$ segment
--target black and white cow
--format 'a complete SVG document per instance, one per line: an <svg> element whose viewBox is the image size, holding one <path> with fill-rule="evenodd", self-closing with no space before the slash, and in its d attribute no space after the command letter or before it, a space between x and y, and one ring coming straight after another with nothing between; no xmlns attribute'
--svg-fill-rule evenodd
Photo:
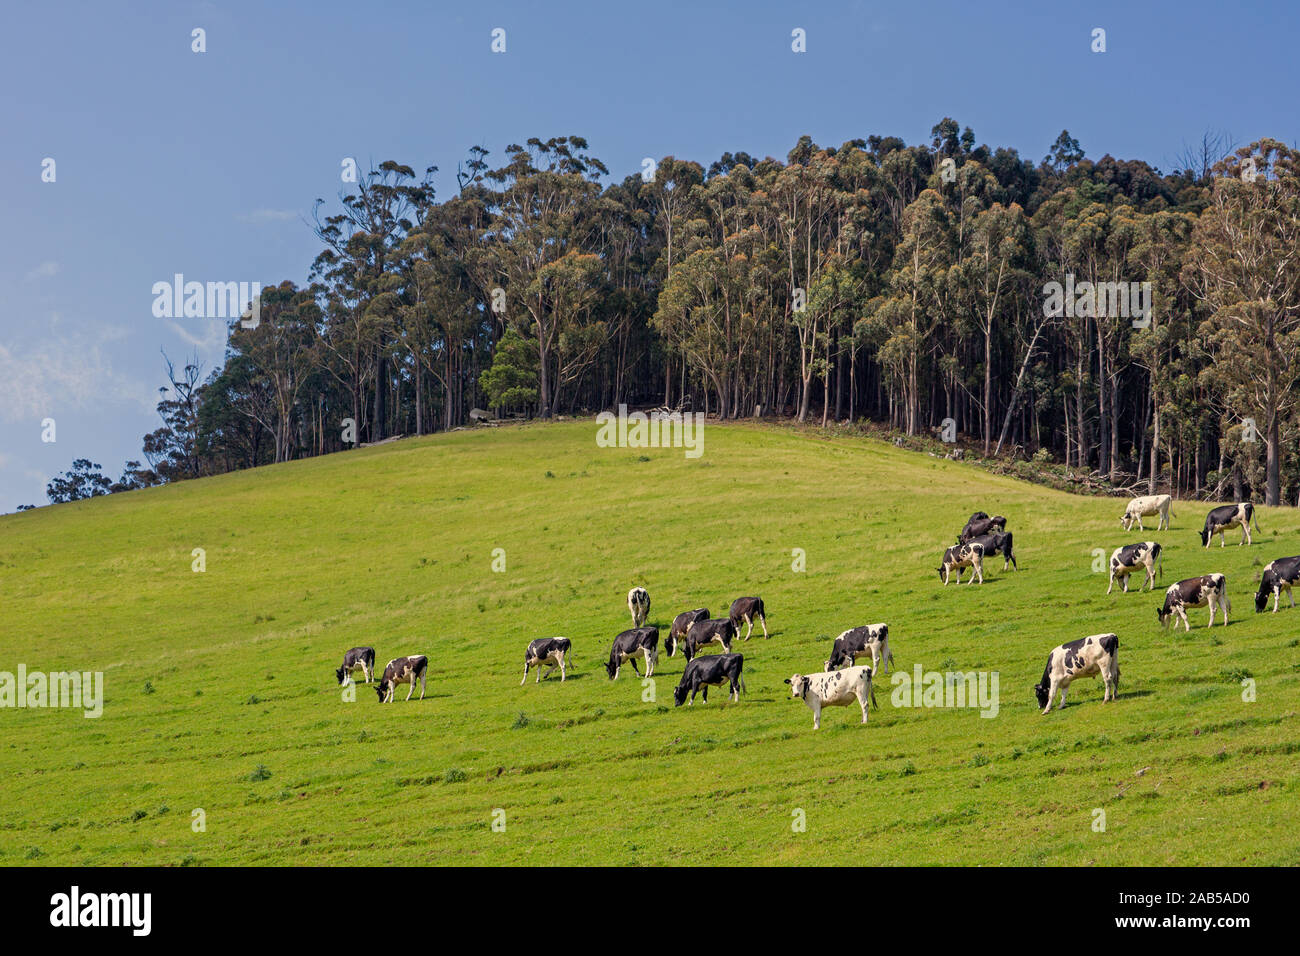
<svg viewBox="0 0 1300 956"><path fill-rule="evenodd" d="M1223 574L1215 573L1194 578L1185 579L1167 588L1164 605L1157 609L1159 622L1164 626L1176 615L1181 618L1187 631L1191 629L1184 609L1210 607L1209 627L1213 627L1216 608L1222 608L1223 622L1226 627L1231 606L1226 589L1226 579Z"/></svg>
<svg viewBox="0 0 1300 956"><path fill-rule="evenodd" d="M735 627L737 633L742 622L749 626L744 640L748 641L752 632L753 624L756 619L761 623L765 639L769 638L765 622L765 611L763 602L760 597L739 597L730 605L729 616Z"/></svg>
<svg viewBox="0 0 1300 956"><path fill-rule="evenodd" d="M844 706L856 699L861 707L863 725L868 722L868 697L874 707L878 705L875 699L871 668L863 665L825 673L810 675L795 674L784 681L792 687L792 698L801 698L814 713L814 730L819 729L821 711L824 706Z"/></svg>
<svg viewBox="0 0 1300 956"><path fill-rule="evenodd" d="M1262 612L1267 605L1269 595L1273 595L1274 603L1273 613L1277 612L1280 600L1280 592L1286 590L1292 609L1296 606L1292 590L1293 585L1300 584L1300 556L1294 556L1277 559L1269 563L1263 570L1258 591L1255 597L1256 612Z"/></svg>
<svg viewBox="0 0 1300 956"><path fill-rule="evenodd" d="M611 648L610 657L606 666L609 679L613 680L618 678L622 664L630 662L637 676L641 676L634 659L641 656L646 664L646 677L652 676L658 657L659 630L655 626L641 626L622 632L615 638Z"/></svg>
<svg viewBox="0 0 1300 956"><path fill-rule="evenodd" d="M405 682L410 685L406 700L409 701L418 680L421 688L420 700L424 698L426 673L428 661L427 656L418 655L393 659L387 664L381 680L376 689L380 703L393 702L396 686Z"/></svg>
<svg viewBox="0 0 1300 956"><path fill-rule="evenodd" d="M688 692L692 706L697 691L702 691L703 699L707 704L708 686L719 686L729 682L730 699L738 702L740 692L746 690L743 678L743 655L738 653L727 653L701 657L691 660L686 666L678 685L674 690L675 707L687 702Z"/></svg>
<svg viewBox="0 0 1300 956"><path fill-rule="evenodd" d="M738 635L738 628L734 620L729 619L707 619L698 621L690 627L682 646L685 657L688 662L694 659L705 645L718 643L726 653L731 653L732 642Z"/></svg>
<svg viewBox="0 0 1300 956"><path fill-rule="evenodd" d="M1033 688L1043 715L1050 711L1052 700L1059 691L1058 711L1063 707L1069 684L1076 678L1088 676L1100 676L1104 683L1103 703L1115 700L1120 674L1117 657L1118 639L1114 632L1089 636L1060 645L1050 653L1041 681Z"/></svg>
<svg viewBox="0 0 1300 956"><path fill-rule="evenodd" d="M1107 594L1111 593L1116 579L1120 580L1123 593L1127 593L1129 576L1139 568L1145 568L1146 578L1143 587L1149 586L1153 591L1158 561L1162 578L1161 546L1158 542L1148 541L1122 546L1114 550L1110 558L1110 579Z"/></svg>
<svg viewBox="0 0 1300 956"><path fill-rule="evenodd" d="M559 637L555 638L541 638L533 640L526 648L524 675L521 681L521 687L526 681L527 674L532 666L537 668L537 683L546 676L550 676L558 665L561 672L562 684L566 678L567 658L571 651L571 642L568 638ZM544 664L549 664L549 668L544 675L541 669Z"/></svg>
<svg viewBox="0 0 1300 956"><path fill-rule="evenodd" d="M698 621L710 619L710 611L706 608L700 608L694 610L683 612L674 618L666 644L668 656L673 657L679 643L683 642L691 626Z"/></svg>
<svg viewBox="0 0 1300 956"><path fill-rule="evenodd" d="M893 664L893 656L888 643L888 624L882 623L856 627L845 631L834 640L830 658L825 662L824 671L831 671L843 667L856 665L856 658L861 655L871 655L873 673L878 673L882 659L886 662L885 673L889 674L889 665Z"/></svg>
<svg viewBox="0 0 1300 956"><path fill-rule="evenodd" d="M991 517L986 513L979 511L973 514L958 537L957 544L967 543L973 539L994 531L1005 531L1007 518L999 515Z"/></svg>
<svg viewBox="0 0 1300 956"><path fill-rule="evenodd" d="M1250 501L1222 506L1212 509L1206 517L1204 527L1200 534L1203 545L1207 548L1215 534L1219 535L1222 548L1224 545L1224 531L1240 526L1242 533L1240 544L1251 545L1250 524L1254 514L1254 506ZM1257 518L1254 529L1258 530Z"/></svg>
<svg viewBox="0 0 1300 956"><path fill-rule="evenodd" d="M336 676L339 684L341 685L352 679L353 672L359 667L362 671L368 685L373 679L375 656L375 650L371 647L354 647L345 653L342 666L336 669Z"/></svg>
<svg viewBox="0 0 1300 956"><path fill-rule="evenodd" d="M647 620L650 608L650 598L645 588L635 587L628 592L627 603L632 616L634 628L642 627Z"/></svg>
<svg viewBox="0 0 1300 956"><path fill-rule="evenodd" d="M1145 530L1141 519L1147 516L1160 515L1157 530L1166 530L1170 525L1169 518L1171 513L1172 497L1167 494L1142 496L1136 497L1130 500L1120 521L1125 531L1129 531L1135 522L1141 530Z"/></svg>
<svg viewBox="0 0 1300 956"><path fill-rule="evenodd" d="M985 557L1000 554L1004 557L1004 572L1009 566L1015 570L1019 570L1013 550L1013 536L1011 532L995 531L976 536L964 543L974 544L978 542L983 548Z"/></svg>
<svg viewBox="0 0 1300 956"><path fill-rule="evenodd" d="M961 569L968 567L972 567L972 573L966 584L973 582L977 575L981 584L983 583L982 568L984 549L982 545L977 543L950 546L944 553L941 567L937 569L941 580L945 586L949 583L950 573L955 570L958 584L961 584Z"/></svg>

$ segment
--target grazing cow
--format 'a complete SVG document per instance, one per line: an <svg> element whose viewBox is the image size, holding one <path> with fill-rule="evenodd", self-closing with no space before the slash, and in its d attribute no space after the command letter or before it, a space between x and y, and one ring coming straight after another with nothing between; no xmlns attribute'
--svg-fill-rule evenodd
<svg viewBox="0 0 1300 956"><path fill-rule="evenodd" d="M1041 681L1033 689L1044 716L1050 711L1052 700L1059 691L1058 711L1063 707L1068 687L1075 678L1100 675L1104 683L1103 703L1115 700L1120 674L1117 657L1118 639L1114 632L1089 636L1060 645L1050 653Z"/></svg>
<svg viewBox="0 0 1300 956"><path fill-rule="evenodd" d="M708 686L719 686L729 681L730 699L738 702L740 692L746 690L742 675L743 665L743 654L727 653L696 658L686 665L679 683L673 693L676 707L687 701L688 691L691 697L688 703L692 705L697 691L702 691L703 699L707 704Z"/></svg>
<svg viewBox="0 0 1300 956"><path fill-rule="evenodd" d="M1169 494L1161 495L1141 496L1132 499L1127 506L1124 514L1120 520L1125 531L1129 531L1135 521L1140 530L1145 530L1142 523L1142 517L1160 514L1160 520L1157 530L1164 530L1168 528L1170 515L1177 516L1171 511L1172 499Z"/></svg>
<svg viewBox="0 0 1300 956"><path fill-rule="evenodd" d="M994 531L1005 531L1006 520L1005 516L990 516L981 511L973 514L958 537L957 544L964 544L976 538Z"/></svg>
<svg viewBox="0 0 1300 956"><path fill-rule="evenodd" d="M1146 541L1119 547L1110 556L1110 579L1107 594L1112 592L1114 582L1117 578L1121 581L1122 591L1127 594L1129 575L1141 567L1146 569L1146 580L1143 585L1154 589L1155 571L1158 561L1162 578L1161 546L1158 542Z"/></svg>
<svg viewBox="0 0 1300 956"><path fill-rule="evenodd" d="M354 647L345 653L343 664L340 668L336 669L336 675L339 685L344 684L351 679L353 671L358 668L362 669L367 685L373 680L375 653L372 647Z"/></svg>
<svg viewBox="0 0 1300 956"><path fill-rule="evenodd" d="M408 702L418 681L421 688L420 700L424 698L426 673L428 661L427 656L418 655L393 659L386 666L382 679L376 689L380 703L392 702L397 684L406 683L411 686L406 699Z"/></svg>
<svg viewBox="0 0 1300 956"><path fill-rule="evenodd" d="M1157 609L1159 622L1164 626L1175 614L1183 620L1186 630L1191 631L1185 609L1209 606L1210 612L1209 627L1213 627L1216 608L1222 608L1224 626L1228 625L1228 615L1231 605L1226 590L1226 579L1223 574L1216 573L1194 578L1185 579L1167 589L1164 605Z"/></svg>
<svg viewBox="0 0 1300 956"><path fill-rule="evenodd" d="M824 671L830 671L849 666L855 666L857 656L871 654L873 673L878 673L882 658L886 663L885 672L889 674L889 665L893 664L893 656L888 644L888 626L885 622L872 625L855 627L842 633L834 641L830 659L825 662Z"/></svg>
<svg viewBox="0 0 1300 956"><path fill-rule="evenodd" d="M1019 570L1013 550L1013 535L1009 532L995 531L976 536L963 543L977 543L982 546L986 557L1000 553L1004 558L1004 572L1010 567L1015 570Z"/></svg>
<svg viewBox="0 0 1300 956"><path fill-rule="evenodd" d="M1225 544L1224 531L1241 526L1242 538L1239 544L1251 545L1250 524L1254 514L1254 505L1250 502L1243 502L1230 505L1221 506L1211 510L1206 517L1204 527L1200 534L1203 545L1207 548L1214 535L1218 533L1222 548ZM1256 518L1255 520L1255 530L1259 530Z"/></svg>
<svg viewBox="0 0 1300 956"><path fill-rule="evenodd" d="M666 644L669 658L674 656L678 644L684 640L691 626L698 621L710 619L710 612L706 607L689 611L683 612L674 618Z"/></svg>
<svg viewBox="0 0 1300 956"><path fill-rule="evenodd" d="M1277 612L1282 589L1286 590L1292 609L1296 606L1292 590L1293 585L1300 583L1300 556L1277 559L1269 563L1263 570L1258 591L1255 597L1256 613L1265 610L1270 592L1274 599L1273 613Z"/></svg>
<svg viewBox="0 0 1300 956"><path fill-rule="evenodd" d="M738 635L738 627L733 619L706 619L697 622L690 627L682 646L685 658L689 662L696 657L704 646L715 643L721 645L725 653L731 653L732 642Z"/></svg>
<svg viewBox="0 0 1300 956"><path fill-rule="evenodd" d="M627 603L633 619L634 628L641 628L647 620L650 608L650 598L647 591L641 587L634 587L628 592Z"/></svg>
<svg viewBox="0 0 1300 956"><path fill-rule="evenodd" d="M567 658L571 651L571 642L568 638L559 637L534 639L526 648L524 675L521 681L521 686L525 683L530 667L536 667L538 670L536 682L553 673L557 666L561 671L562 684L566 678ZM541 669L543 664L549 664L549 668L544 675Z"/></svg>
<svg viewBox="0 0 1300 956"><path fill-rule="evenodd" d="M652 676L658 657L659 630L655 626L641 626L622 632L615 638L611 648L610 658L606 666L609 679L613 680L618 678L622 664L630 662L637 676L641 676L635 662L636 656L644 659L647 668L645 677Z"/></svg>
<svg viewBox="0 0 1300 956"><path fill-rule="evenodd" d="M732 602L730 607L729 616L735 627L737 633L742 622L749 626L745 637L746 642L750 639L755 618L761 623L765 639L769 638L765 622L765 611L762 599L758 597L741 597Z"/></svg>
<svg viewBox="0 0 1300 956"><path fill-rule="evenodd" d="M949 583L950 573L955 570L958 584L961 584L961 570L969 566L973 569L967 584L973 582L978 574L979 583L983 584L982 569L984 550L983 545L975 543L950 546L944 553L941 567L937 569L940 577L945 586Z"/></svg>
<svg viewBox="0 0 1300 956"><path fill-rule="evenodd" d="M814 730L819 729L821 711L824 706L846 706L855 698L861 706L863 724L868 722L868 696L873 706L877 706L872 680L873 672L869 666L855 666L823 674L805 675L795 674L784 681L792 687L792 698L802 698L814 714Z"/></svg>

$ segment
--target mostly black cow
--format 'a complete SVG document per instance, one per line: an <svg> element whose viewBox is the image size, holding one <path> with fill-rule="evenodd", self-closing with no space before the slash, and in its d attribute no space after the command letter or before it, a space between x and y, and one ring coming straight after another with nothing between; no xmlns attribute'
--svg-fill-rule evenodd
<svg viewBox="0 0 1300 956"><path fill-rule="evenodd" d="M425 682L428 660L427 656L418 655L393 659L387 665L377 689L379 703L393 702L396 686L405 683L410 685L406 700L409 701L418 680L421 688L420 700L424 698Z"/></svg>
<svg viewBox="0 0 1300 956"><path fill-rule="evenodd" d="M533 640L526 649L524 675L520 682L523 686L530 668L536 667L538 672L536 682L552 674L557 667L560 669L562 683L566 680L567 659L571 651L571 642L568 638L558 637L556 638L541 638ZM549 668L544 675L541 666L549 664Z"/></svg>
<svg viewBox="0 0 1300 956"><path fill-rule="evenodd" d="M749 626L744 640L749 641L755 619L761 623L765 639L769 638L765 622L765 611L762 599L758 597L741 597L732 602L730 607L729 616L735 627L737 633L742 622Z"/></svg>
<svg viewBox="0 0 1300 956"><path fill-rule="evenodd" d="M743 655L738 653L724 654L699 657L690 661L685 668L678 686L674 690L675 706L681 706L690 694L689 704L693 704L697 691L702 691L703 700L707 703L708 687L729 683L730 700L738 701L740 692L745 690L743 678Z"/></svg>
<svg viewBox="0 0 1300 956"><path fill-rule="evenodd" d="M709 619L698 621L691 626L682 645L685 657L688 662L698 655L703 647L712 644L719 644L726 653L731 653L732 642L738 635L738 629L734 621L729 619Z"/></svg>
<svg viewBox="0 0 1300 956"><path fill-rule="evenodd" d="M1269 563L1263 570L1255 600L1255 612L1261 612L1266 608L1270 593L1274 600L1273 612L1277 613L1281 591L1286 590L1292 609L1296 606L1292 590L1293 586L1300 583L1300 556L1294 556L1277 559Z"/></svg>
<svg viewBox="0 0 1300 956"><path fill-rule="evenodd" d="M1004 557L1004 571L1010 566L1013 570L1018 570L1013 548L1013 536L1011 532L993 531L970 539L967 544L980 544L983 548L985 557L1000 554Z"/></svg>
<svg viewBox="0 0 1300 956"><path fill-rule="evenodd" d="M611 647L610 658L606 665L608 678L612 680L618 678L622 664L630 662L636 674L642 676L637 668L635 658L640 657L644 660L646 667L645 677L652 676L658 657L659 632L656 626L643 626L624 631L615 638Z"/></svg>
<svg viewBox="0 0 1300 956"><path fill-rule="evenodd" d="M973 543L957 545L948 548L943 555L941 567L937 569L941 580L946 586L949 582L951 572L956 571L957 583L961 584L961 570L967 567L972 567L972 573L966 584L973 582L977 575L981 584L983 583L982 568L984 550L982 544Z"/></svg>
<svg viewBox="0 0 1300 956"><path fill-rule="evenodd" d="M1207 515L1203 529L1200 534L1203 545L1207 549L1215 533L1219 535L1222 548L1225 544L1224 531L1240 526L1242 532L1240 544L1251 545L1250 525L1254 515L1254 505L1249 501L1213 508ZM1259 530L1256 518L1255 520L1255 530Z"/></svg>
<svg viewBox="0 0 1300 956"><path fill-rule="evenodd" d="M1194 578L1185 579L1167 588L1164 605L1157 609L1159 622L1164 626L1176 615L1181 618L1187 631L1191 631L1185 610L1191 608L1209 607L1210 612L1209 627L1213 627L1216 608L1222 608L1223 624L1227 626L1230 603L1226 589L1226 577L1222 574L1217 573Z"/></svg>
<svg viewBox="0 0 1300 956"><path fill-rule="evenodd" d="M1146 578L1143 587L1149 586L1154 590L1155 572L1158 561L1162 578L1161 546L1158 542L1148 541L1126 545L1115 549L1110 558L1110 579L1107 594L1111 593L1116 579L1120 580L1123 593L1127 593L1129 576L1139 568L1145 568Z"/></svg>
<svg viewBox="0 0 1300 956"><path fill-rule="evenodd" d="M679 643L683 642L691 626L698 621L710 619L710 611L706 608L701 608L684 612L675 617L670 628L670 633L666 641L666 648L669 657L674 656Z"/></svg>
<svg viewBox="0 0 1300 956"><path fill-rule="evenodd" d="M830 671L856 664L856 658L861 655L871 655L873 672L878 672L882 659L886 662L885 672L889 674L889 665L893 664L893 656L888 643L888 624L882 623L856 627L845 631L835 639L829 660L825 661L824 670Z"/></svg>
<svg viewBox="0 0 1300 956"><path fill-rule="evenodd" d="M957 544L964 544L978 537L994 531L1005 531L1007 518L1000 515L991 517L982 511L978 511L973 514L958 537Z"/></svg>
<svg viewBox="0 0 1300 956"><path fill-rule="evenodd" d="M1051 651L1041 681L1033 688L1043 715L1050 711L1053 698L1059 692L1058 710L1063 707L1069 684L1076 678L1099 675L1104 683L1103 703L1116 697L1120 673L1117 657L1118 639L1116 634L1109 633L1090 636L1063 644Z"/></svg>
<svg viewBox="0 0 1300 956"><path fill-rule="evenodd" d="M336 669L336 676L339 684L342 685L352 678L353 671L360 668L368 685L373 679L375 652L372 647L354 647L345 653L342 666Z"/></svg>

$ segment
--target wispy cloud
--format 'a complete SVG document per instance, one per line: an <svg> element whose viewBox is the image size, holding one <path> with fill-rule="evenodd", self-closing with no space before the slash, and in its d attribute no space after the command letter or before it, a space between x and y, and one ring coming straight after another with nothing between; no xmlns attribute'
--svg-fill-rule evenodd
<svg viewBox="0 0 1300 956"><path fill-rule="evenodd" d="M60 270L59 262L48 260L41 263L36 267L28 272L25 277L28 282L51 278L57 274Z"/></svg>
<svg viewBox="0 0 1300 956"><path fill-rule="evenodd" d="M245 213L236 214L237 221L255 224L275 223L295 220L301 217L297 210L281 210L264 208Z"/></svg>
<svg viewBox="0 0 1300 956"><path fill-rule="evenodd" d="M155 389L115 371L97 342L68 337L61 337L25 350L13 350L0 343L0 420L10 423L29 422L50 415L57 410L79 410L119 403L135 404L145 411L151 411L156 401Z"/></svg>

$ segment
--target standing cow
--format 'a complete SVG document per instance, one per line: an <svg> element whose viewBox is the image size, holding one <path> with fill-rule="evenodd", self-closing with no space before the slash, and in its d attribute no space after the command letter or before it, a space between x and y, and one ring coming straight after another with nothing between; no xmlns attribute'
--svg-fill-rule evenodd
<svg viewBox="0 0 1300 956"><path fill-rule="evenodd" d="M1014 570L1019 570L1013 548L1013 536L1011 532L992 531L968 539L964 542L960 541L957 543L980 544L983 548L984 557L1000 554L1004 557L1004 572L1010 567Z"/></svg>
<svg viewBox="0 0 1300 956"><path fill-rule="evenodd" d="M706 619L695 622L689 629L682 645L685 658L689 663L698 655L703 647L715 643L720 645L726 653L731 653L732 642L738 635L738 629L734 620L728 619Z"/></svg>
<svg viewBox="0 0 1300 956"><path fill-rule="evenodd" d="M352 673L359 667L362 671L368 685L373 679L375 656L375 650L371 647L354 647L346 652L342 666L336 670L336 676L339 684L341 685L352 679Z"/></svg>
<svg viewBox="0 0 1300 956"><path fill-rule="evenodd" d="M424 698L425 682L428 660L427 656L417 655L393 659L387 664L382 679L376 689L380 704L394 701L395 689L398 684L406 683L410 685L406 701L410 700L417 680L421 688L420 700Z"/></svg>
<svg viewBox="0 0 1300 956"><path fill-rule="evenodd" d="M745 690L743 675L743 654L725 654L695 658L686 665L678 686L674 690L675 706L681 706L687 699L688 692L691 698L688 703L692 705L697 692L702 691L703 699L706 704L709 685L718 686L729 682L729 695L731 700L738 702L740 693Z"/></svg>
<svg viewBox="0 0 1300 956"><path fill-rule="evenodd" d="M706 607L684 612L674 617L666 643L666 648L669 657L673 657L679 643L683 642L691 626L698 621L710 619L710 612Z"/></svg>
<svg viewBox="0 0 1300 956"><path fill-rule="evenodd" d="M1203 545L1207 549L1215 533L1220 536L1221 548L1225 544L1224 531L1240 526L1243 535L1239 544L1251 545L1250 525L1254 515L1254 506L1250 501L1213 508L1207 515L1204 527L1200 534ZM1255 530L1259 530L1256 518L1255 520Z"/></svg>
<svg viewBox="0 0 1300 956"><path fill-rule="evenodd" d="M868 697L874 706L878 706L875 699L871 668L867 666L857 666L826 673L810 675L795 674L784 681L792 687L792 698L801 698L814 713L814 730L819 729L821 710L826 706L844 706L855 700L860 704L863 724L868 723Z"/></svg>
<svg viewBox="0 0 1300 956"><path fill-rule="evenodd" d="M1186 630L1190 632L1190 624L1184 611L1188 608L1199 608L1208 606L1210 611L1209 627L1213 627L1216 609L1222 608L1223 624L1228 625L1228 613L1231 607L1226 588L1226 578L1221 572L1194 578L1185 579L1171 586L1167 591L1163 606L1157 609L1159 622L1164 626L1176 615L1183 620Z"/></svg>
<svg viewBox="0 0 1300 956"><path fill-rule="evenodd" d="M742 622L748 625L748 629L744 639L748 641L751 635L754 621L758 620L761 624L765 639L769 638L765 622L765 611L762 599L758 597L741 597L732 602L729 612L729 616L735 627L737 633Z"/></svg>
<svg viewBox="0 0 1300 956"><path fill-rule="evenodd" d="M1119 547L1110 556L1110 582L1106 593L1110 594L1117 577L1121 582L1122 591L1127 594L1129 575L1141 567L1145 568L1146 578L1143 587L1149 586L1154 590L1155 570L1158 561L1161 578L1163 573L1161 555L1162 549L1159 543L1152 541L1146 541Z"/></svg>
<svg viewBox="0 0 1300 956"><path fill-rule="evenodd" d="M1125 531L1129 531L1135 521L1140 530L1145 530L1142 521L1143 516L1160 515L1160 521L1157 530L1164 530L1168 528L1170 515L1177 516L1171 511L1172 499L1169 494L1160 495L1142 496L1133 498L1126 507L1126 511L1120 520Z"/></svg>
<svg viewBox="0 0 1300 956"><path fill-rule="evenodd" d="M1293 585L1300 584L1300 556L1294 556L1277 559L1269 563L1263 570L1255 600L1256 612L1261 612L1266 608L1269 595L1273 595L1274 603L1273 613L1277 612L1280 600L1280 592L1286 590L1292 609L1296 606L1292 590Z"/></svg>
<svg viewBox="0 0 1300 956"><path fill-rule="evenodd" d="M856 658L861 655L871 655L873 673L878 673L882 658L885 662L885 673L889 674L889 666L894 663L888 640L888 624L882 623L856 627L845 631L834 640L830 657L824 664L824 671L831 671L843 667L856 665Z"/></svg>
<svg viewBox="0 0 1300 956"><path fill-rule="evenodd" d="M1117 657L1118 639L1116 634L1109 633L1089 636L1060 645L1050 653L1041 681L1033 688L1043 715L1050 713L1052 700L1059 691L1058 711L1063 707L1069 684L1078 677L1100 675L1104 683L1103 703L1115 700L1120 674Z"/></svg>
<svg viewBox="0 0 1300 956"><path fill-rule="evenodd" d="M642 627L648 618L650 607L650 598L645 588L635 587L628 592L627 604L632 616L634 628Z"/></svg>
<svg viewBox="0 0 1300 956"><path fill-rule="evenodd" d="M636 665L635 658L642 657L647 667L645 677L651 677L658 658L658 627L644 626L624 631L615 638L611 648L610 657L606 666L609 679L613 680L618 678L622 664L630 662L637 676L642 676Z"/></svg>
<svg viewBox="0 0 1300 956"><path fill-rule="evenodd" d="M961 570L967 567L972 567L972 573L966 584L972 583L978 575L979 582L983 584L982 567L984 552L983 544L975 543L950 546L943 555L941 567L937 569L941 580L946 587L952 571L956 571L957 584L961 584Z"/></svg>
<svg viewBox="0 0 1300 956"><path fill-rule="evenodd" d="M1005 531L1007 518L999 515L991 517L986 513L980 511L974 513L963 529L957 540L957 544L964 544L980 536L996 531Z"/></svg>
<svg viewBox="0 0 1300 956"><path fill-rule="evenodd" d="M553 673L557 666L561 672L561 683L566 680L567 659L571 651L571 641L567 638L559 637L557 638L541 638L533 640L526 649L524 675L521 681L521 687L525 682L530 668L537 667L536 683ZM541 667L545 664L549 664L549 668L544 675Z"/></svg>

